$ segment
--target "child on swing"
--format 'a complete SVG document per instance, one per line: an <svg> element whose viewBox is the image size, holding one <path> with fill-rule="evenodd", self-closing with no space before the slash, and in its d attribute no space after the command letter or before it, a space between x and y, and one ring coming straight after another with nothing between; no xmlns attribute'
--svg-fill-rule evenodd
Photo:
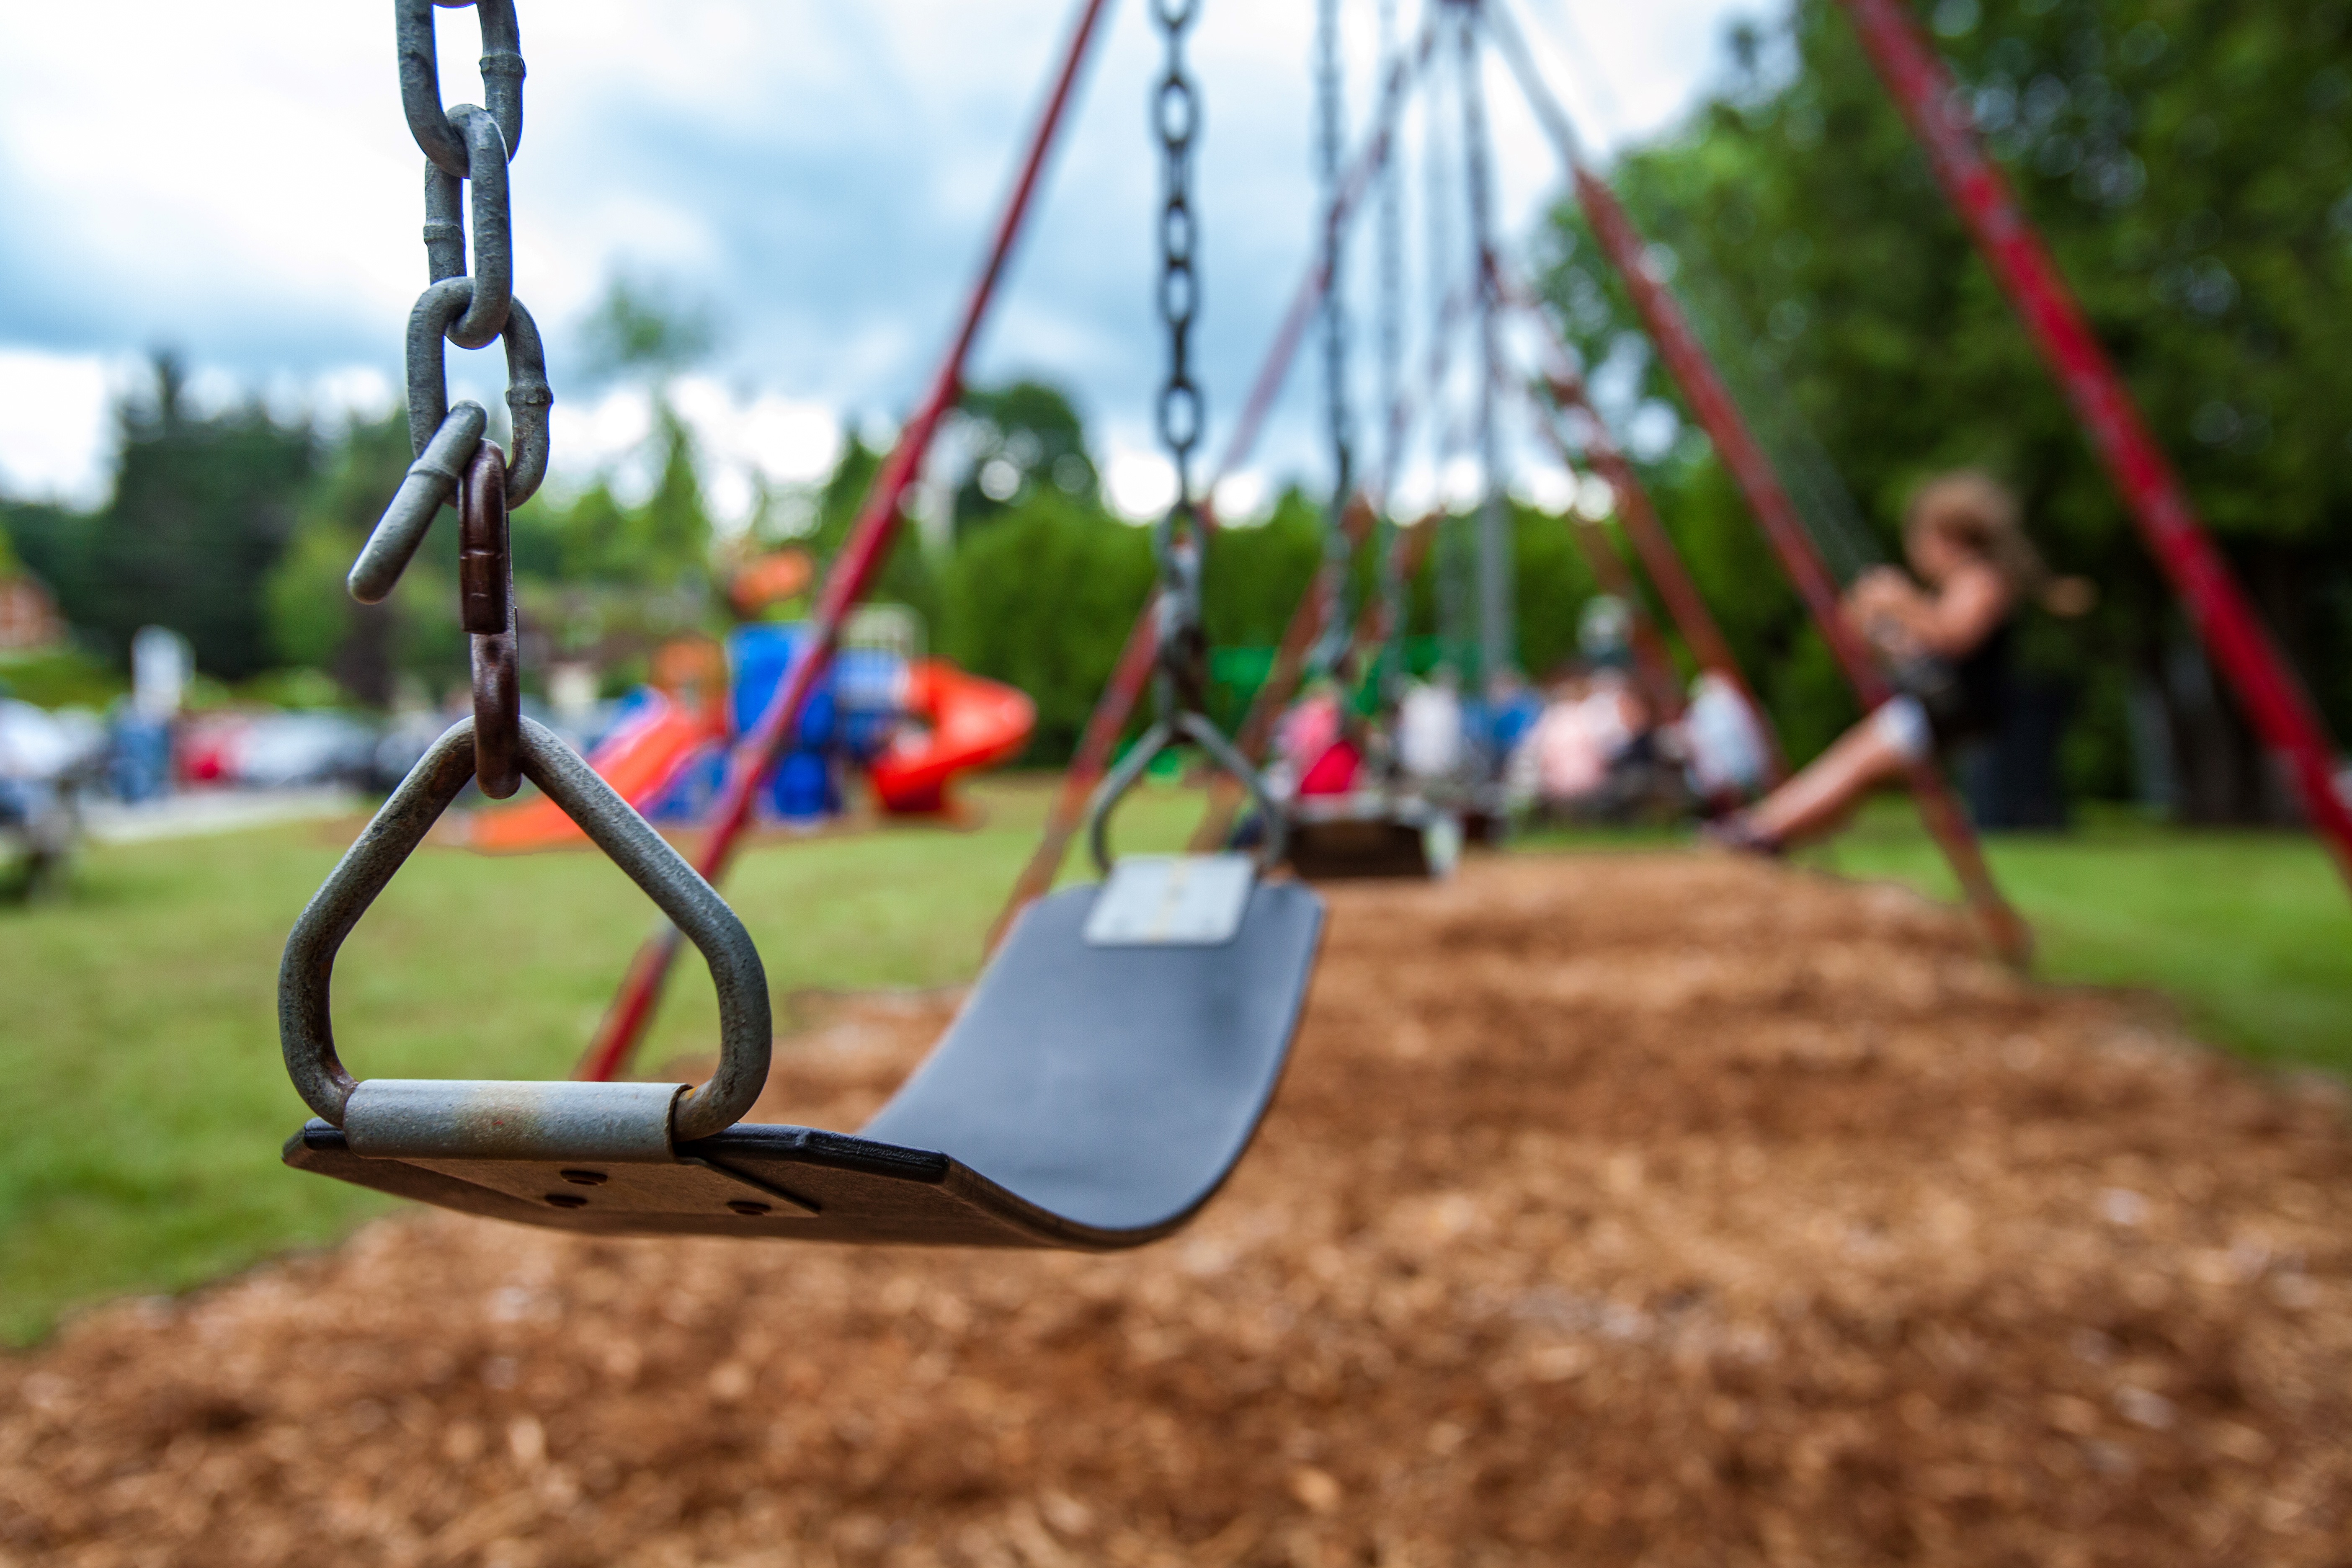
<svg viewBox="0 0 2352 1568"><path fill-rule="evenodd" d="M1905 520L1906 554L1916 580L1894 567L1876 567L1855 581L1842 606L1849 626L1876 649L1893 671L1898 691L1766 799L1717 823L1711 837L1733 847L1770 855L1834 829L1870 790L1998 730L2012 695L2011 663L2017 613L2026 601L2038 598L2056 614L2078 614L2089 606L2090 586L2078 579L2053 580L2021 527L2015 498L1991 477L1973 470L1948 473L1925 483L1912 500Z"/></svg>

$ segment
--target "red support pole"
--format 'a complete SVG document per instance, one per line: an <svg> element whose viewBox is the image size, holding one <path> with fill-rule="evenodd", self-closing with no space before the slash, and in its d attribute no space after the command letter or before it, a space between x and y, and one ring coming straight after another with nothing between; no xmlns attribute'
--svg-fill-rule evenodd
<svg viewBox="0 0 2352 1568"><path fill-rule="evenodd" d="M1838 587L1775 470L1649 255L1649 247L1611 190L1585 166L1572 125L1537 70L1521 36L1501 10L1482 5L1491 33L1570 172L1575 194L1603 252L1625 285L1648 333L1744 495L1821 632L1865 708L1875 708L1894 693L1864 644L1844 622ZM2031 932L1998 891L1971 826L1940 773L1929 761L1909 770L1909 783L1926 825L1946 856L1993 950L2015 963L2030 954Z"/></svg>
<svg viewBox="0 0 2352 1568"><path fill-rule="evenodd" d="M2294 782L2305 812L2348 880L2352 879L2352 813L2335 778L2334 747L2316 711L2198 518L2187 494L2000 168L1985 154L1943 63L1897 0L1843 0L1882 79L1928 155L1939 182L2071 404L2149 547L2278 766Z"/></svg>
<svg viewBox="0 0 2352 1568"><path fill-rule="evenodd" d="M1105 8L1105 0L1079 0L1076 19L976 281L926 396L875 478L845 542L827 572L811 636L759 721L736 744L695 868L714 885L719 879L750 821L756 792L791 737L816 681L831 659L847 616L877 579L898 534L904 501L942 421L960 399L965 362L1008 262ZM667 925L641 948L577 1075L591 1080L608 1080L625 1067L646 1028L680 941L676 928Z"/></svg>

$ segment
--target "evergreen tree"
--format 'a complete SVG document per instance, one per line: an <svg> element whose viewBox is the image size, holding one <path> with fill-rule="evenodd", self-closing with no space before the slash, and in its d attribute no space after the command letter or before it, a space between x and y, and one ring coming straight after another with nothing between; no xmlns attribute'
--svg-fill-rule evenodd
<svg viewBox="0 0 2352 1568"><path fill-rule="evenodd" d="M58 541L62 592L71 584L73 621L120 658L141 626L161 624L189 637L199 668L222 679L240 679L274 664L264 587L291 533L304 489L317 466L318 446L308 426L281 426L256 403L205 417L187 409L178 363L157 356L152 401L126 398L116 408L121 441L114 496L75 542Z"/></svg>

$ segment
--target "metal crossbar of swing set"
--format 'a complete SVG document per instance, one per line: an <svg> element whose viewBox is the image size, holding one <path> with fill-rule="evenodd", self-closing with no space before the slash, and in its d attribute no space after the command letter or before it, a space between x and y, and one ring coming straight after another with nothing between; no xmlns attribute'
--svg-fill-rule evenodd
<svg viewBox="0 0 2352 1568"><path fill-rule="evenodd" d="M1650 247L1605 183L1590 168L1571 121L1537 67L1525 38L1507 9L1490 0L1470 0L1486 37L1496 45L1540 125L1554 142L1576 196L1607 259L1628 290L1648 334L1685 396L1864 708L1874 708L1893 695L1885 675L1843 622L1836 584L1791 503L1785 487L1650 256ZM1950 865L1991 951L2015 964L2031 956L2032 932L1999 891L1970 823L1935 763L1923 760L1907 769L1907 782L1925 824Z"/></svg>

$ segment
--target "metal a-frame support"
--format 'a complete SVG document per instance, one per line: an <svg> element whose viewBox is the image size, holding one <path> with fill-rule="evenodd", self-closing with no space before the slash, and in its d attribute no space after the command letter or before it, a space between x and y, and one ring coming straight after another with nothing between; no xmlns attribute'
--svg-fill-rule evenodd
<svg viewBox="0 0 2352 1568"><path fill-rule="evenodd" d="M2304 809L2347 880L2352 880L2352 811L2336 777L2335 751L2322 720L2204 528L2178 478L2002 173L1983 151L1944 64L1898 0L1842 0L1882 81L1927 154L1939 183L2063 393L2208 651L2234 689L2249 720L2296 790Z"/></svg>
<svg viewBox="0 0 2352 1568"><path fill-rule="evenodd" d="M1815 547L1775 469L1649 254L1649 247L1612 190L1590 169L1572 123L1539 72L1515 22L1500 8L1480 4L1485 26L1559 153L1579 205L1609 261L1627 289L1644 327L1748 503L1864 707L1874 708L1895 694L1885 674L1841 616L1838 585ZM1991 950L2020 964L2031 957L2032 933L1996 886L1972 826L1940 771L1928 760L1909 768L1908 781L1925 824L1949 864Z"/></svg>

